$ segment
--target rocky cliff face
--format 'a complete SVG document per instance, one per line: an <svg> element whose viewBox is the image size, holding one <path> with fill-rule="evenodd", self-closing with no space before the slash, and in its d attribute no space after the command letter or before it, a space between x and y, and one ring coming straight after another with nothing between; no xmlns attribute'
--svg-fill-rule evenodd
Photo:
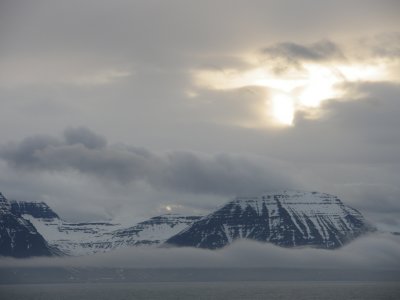
<svg viewBox="0 0 400 300"><path fill-rule="evenodd" d="M55 253L42 236L30 222L22 217L17 211L13 211L11 203L0 193L0 255L5 256L19 257L42 256L49 256Z"/></svg>
<svg viewBox="0 0 400 300"><path fill-rule="evenodd" d="M58 216L46 203L42 202L34 202L14 201L10 201L11 209L12 212L16 214L23 215L25 214L30 215L35 218L49 219L58 218L60 218Z"/></svg>
<svg viewBox="0 0 400 300"><path fill-rule="evenodd" d="M250 239L265 242L269 242L279 246L292 247L309 246L328 249L337 248L372 229L365 221L362 215L356 210L345 205L336 196L315 192L297 192L286 191L277 193L272 193L251 197L240 197L228 203L219 209L197 221L183 231L167 240L167 244L173 245L215 249L223 247L238 239Z"/></svg>

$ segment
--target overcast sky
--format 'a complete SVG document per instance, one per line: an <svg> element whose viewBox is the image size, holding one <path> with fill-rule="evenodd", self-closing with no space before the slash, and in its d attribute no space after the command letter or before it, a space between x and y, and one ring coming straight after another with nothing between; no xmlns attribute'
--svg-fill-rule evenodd
<svg viewBox="0 0 400 300"><path fill-rule="evenodd" d="M139 219L165 212L168 205L175 212L203 214L237 195L284 189L314 190L336 194L346 203L358 209L370 220L383 228L400 228L400 24L400 2L395 0L315 1L311 0L285 1L14 1L1 0L0 6L0 190L10 199L45 201L63 217L72 220L111 218L115 217Z"/></svg>

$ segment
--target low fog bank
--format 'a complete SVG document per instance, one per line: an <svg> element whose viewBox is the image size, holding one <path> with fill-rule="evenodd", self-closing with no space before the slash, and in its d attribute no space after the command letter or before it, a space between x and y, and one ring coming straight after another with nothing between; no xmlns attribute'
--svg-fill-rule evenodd
<svg viewBox="0 0 400 300"><path fill-rule="evenodd" d="M374 233L363 237L338 250L328 250L304 248L298 249L287 249L268 244L245 240L238 241L232 245L220 250L209 250L189 248L126 248L106 253L89 256L73 257L40 258L20 259L4 258L0 259L0 268L41 267L96 268L213 268L285 268L314 269L346 269L389 270L400 271L400 237L382 233Z"/></svg>

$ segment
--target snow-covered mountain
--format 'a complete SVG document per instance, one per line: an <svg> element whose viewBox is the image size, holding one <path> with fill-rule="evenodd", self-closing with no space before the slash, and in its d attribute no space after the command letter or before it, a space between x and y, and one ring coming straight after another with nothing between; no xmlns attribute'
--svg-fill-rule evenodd
<svg viewBox="0 0 400 300"><path fill-rule="evenodd" d="M284 191L277 193L269 193L252 197L239 197L229 202L205 217L168 214L157 216L131 226L127 226L111 222L86 222L74 223L64 221L44 202L10 202L0 194L0 255L8 255L20 257L38 255L64 254L69 255L84 255L113 250L121 247L171 245L215 249L223 247L238 239L252 239L286 247L308 246L331 249L339 247L369 231L374 230L357 210L345 205L336 196L315 192Z"/></svg>
<svg viewBox="0 0 400 300"><path fill-rule="evenodd" d="M373 228L366 223L363 217L357 210L345 205L335 196L323 193L313 192L284 191L276 193L269 193L252 197L239 197L223 206L214 212L195 222L183 231L167 240L167 244L178 246L185 246L214 249L223 247L238 239L249 239L267 242L286 247L309 246L321 248L336 248L341 246Z"/></svg>
<svg viewBox="0 0 400 300"><path fill-rule="evenodd" d="M175 214L167 214L155 217L132 226L124 227L120 224L109 222L87 222L73 223L62 220L48 205L43 202L20 202L12 201L11 206L13 211L21 215L32 224L43 236L50 245L58 249L63 253L69 255L86 255L101 252L109 251L117 248L129 246L158 245L179 232L201 217L189 216L183 216Z"/></svg>
<svg viewBox="0 0 400 300"><path fill-rule="evenodd" d="M48 244L44 238L38 232L34 226L29 221L25 219L18 213L12 210L11 204L0 192L0 255L5 256L21 257L38 256L48 256L57 253Z"/></svg>
<svg viewBox="0 0 400 300"><path fill-rule="evenodd" d="M22 216L31 222L35 227L43 236L50 245L60 250L63 254L75 256L76 255L83 255L92 254L98 252L104 252L112 249L112 244L103 241L104 235L120 227L120 224L116 224L108 222L83 222L77 223L67 222L59 218L37 218L28 213L27 213Z"/></svg>
<svg viewBox="0 0 400 300"><path fill-rule="evenodd" d="M164 214L139 223L137 225L124 229L117 230L110 233L110 237L107 241L111 242L114 248L124 246L158 245L174 235L178 233L202 217L198 216L185 216L177 214Z"/></svg>

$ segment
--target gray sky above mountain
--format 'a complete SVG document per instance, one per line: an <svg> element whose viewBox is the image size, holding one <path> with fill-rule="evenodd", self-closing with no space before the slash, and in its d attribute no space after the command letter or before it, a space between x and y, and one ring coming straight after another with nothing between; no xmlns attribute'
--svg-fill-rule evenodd
<svg viewBox="0 0 400 300"><path fill-rule="evenodd" d="M316 190L337 194L346 203L359 209L371 220L386 228L400 228L400 135L397 131L400 127L400 39L399 2L394 0L318 1L181 1L6 1L0 2L0 189L7 197L22 200L44 200L66 219L102 218L118 216L141 218L163 212L169 207L175 211L204 213L236 195L289 188Z"/></svg>

